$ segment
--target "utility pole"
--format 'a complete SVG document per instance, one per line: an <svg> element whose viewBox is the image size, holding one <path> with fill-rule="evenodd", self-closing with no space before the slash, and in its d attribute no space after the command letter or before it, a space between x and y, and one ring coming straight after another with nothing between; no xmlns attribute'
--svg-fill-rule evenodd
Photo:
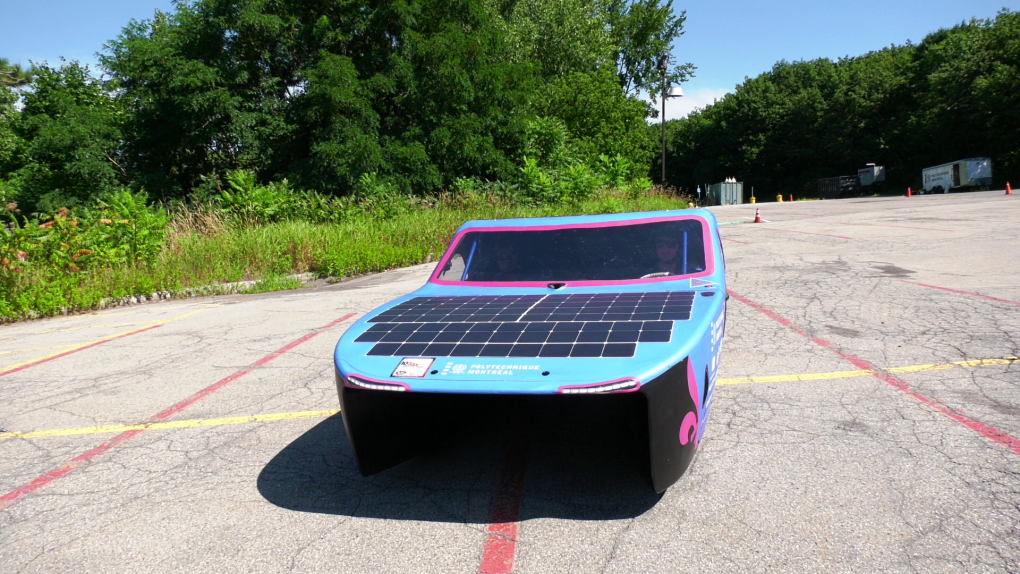
<svg viewBox="0 0 1020 574"><path fill-rule="evenodd" d="M667 90L666 77L665 77L669 62L669 55L664 55L660 58L658 66L662 83L661 106L661 114L660 118L662 138L661 139L661 156L662 169L661 184L664 190L666 186L666 147L665 106Z"/></svg>
<svg viewBox="0 0 1020 574"><path fill-rule="evenodd" d="M662 84L661 105L661 116L660 116L662 136L661 148L662 158L662 170L661 184L664 190L666 186L666 142L665 109L666 99L672 97L682 97L683 93L681 87L670 88L666 78L670 59L669 54L665 54L659 57L658 67Z"/></svg>

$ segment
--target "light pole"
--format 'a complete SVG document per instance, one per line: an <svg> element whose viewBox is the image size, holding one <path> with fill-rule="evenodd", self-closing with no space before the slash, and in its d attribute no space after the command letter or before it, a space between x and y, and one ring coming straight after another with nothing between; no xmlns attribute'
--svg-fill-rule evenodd
<svg viewBox="0 0 1020 574"><path fill-rule="evenodd" d="M665 116L665 104L667 98L678 97L683 97L683 92L681 87L670 88L666 80L666 75L670 60L669 55L662 55L659 60L658 65L662 82L661 115L660 119L662 126L662 174L661 183L664 190L666 183L666 139Z"/></svg>

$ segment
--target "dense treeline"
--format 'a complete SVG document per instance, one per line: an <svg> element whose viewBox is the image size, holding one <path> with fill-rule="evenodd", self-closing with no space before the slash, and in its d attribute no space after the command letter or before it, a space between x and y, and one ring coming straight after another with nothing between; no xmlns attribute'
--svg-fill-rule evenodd
<svg viewBox="0 0 1020 574"><path fill-rule="evenodd" d="M101 70L85 70L75 62L25 69L0 65L0 193L27 213L83 205L126 185L163 201L221 188L222 175L232 170L255 170L260 184L287 179L290 185L334 196L365 194L365 185L422 195L452 188L457 180L518 183L528 155L555 185L574 164L594 168L601 155L627 167L627 178L646 175L651 159L644 119L653 111L637 95L659 81L656 60L682 32L684 16L662 0L406 0L392 1L197 0L178 3L173 13L156 12L154 19L130 23L101 53ZM566 150L551 157L534 147L552 139ZM687 64L670 69L670 80L679 82L692 69Z"/></svg>
<svg viewBox="0 0 1020 574"><path fill-rule="evenodd" d="M300 283L279 276L303 272L341 276L419 263L439 254L455 229L467 219L685 208L683 200L652 190L646 119L653 110L638 96L661 80L655 63L681 33L684 17L663 0L325 0L186 0L144 22L132 22L104 48L98 71L73 63L16 65L0 58L0 321L102 306L114 299L150 298L224 282L264 279L267 290ZM682 64L667 72L674 83L692 69Z"/></svg>
<svg viewBox="0 0 1020 574"><path fill-rule="evenodd" d="M887 167L888 189L901 192L908 186L919 188L922 168L964 158L991 157L996 185L1020 181L1020 35L1020 13L1004 11L992 20L976 20L931 34L917 45L896 46L834 62L826 59L776 64L771 71L746 81L718 102L682 120L667 122L667 182L693 190L695 186L733 176L745 182L745 196L753 185L759 198L775 197L777 193L815 196L817 178L854 174L869 161Z"/></svg>

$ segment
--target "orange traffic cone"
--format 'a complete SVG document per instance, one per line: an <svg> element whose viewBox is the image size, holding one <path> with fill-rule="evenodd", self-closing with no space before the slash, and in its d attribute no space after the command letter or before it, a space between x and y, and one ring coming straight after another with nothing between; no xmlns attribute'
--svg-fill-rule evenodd
<svg viewBox="0 0 1020 574"><path fill-rule="evenodd" d="M790 202L793 202L794 200L792 194L790 194L789 199Z"/></svg>
<svg viewBox="0 0 1020 574"><path fill-rule="evenodd" d="M1005 195L1011 195L1012 193L1011 187L1008 181L1006 184L1006 191Z"/></svg>
<svg viewBox="0 0 1020 574"><path fill-rule="evenodd" d="M760 209L756 207L756 212L755 217L753 223L761 223L760 213Z"/></svg>
<svg viewBox="0 0 1020 574"><path fill-rule="evenodd" d="M911 189L908 185L908 191L907 189L906 197L912 197L912 194Z"/></svg>

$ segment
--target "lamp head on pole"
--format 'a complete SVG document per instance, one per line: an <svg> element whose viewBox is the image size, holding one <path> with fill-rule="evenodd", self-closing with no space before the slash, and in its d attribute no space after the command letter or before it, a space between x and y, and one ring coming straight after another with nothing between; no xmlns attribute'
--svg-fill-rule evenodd
<svg viewBox="0 0 1020 574"><path fill-rule="evenodd" d="M666 98L676 98L683 97L683 91L681 87L677 86L675 87L669 88L666 94Z"/></svg>
<svg viewBox="0 0 1020 574"><path fill-rule="evenodd" d="M660 56L658 61L657 68L663 76L667 72L670 61L670 58L668 54L664 54Z"/></svg>

